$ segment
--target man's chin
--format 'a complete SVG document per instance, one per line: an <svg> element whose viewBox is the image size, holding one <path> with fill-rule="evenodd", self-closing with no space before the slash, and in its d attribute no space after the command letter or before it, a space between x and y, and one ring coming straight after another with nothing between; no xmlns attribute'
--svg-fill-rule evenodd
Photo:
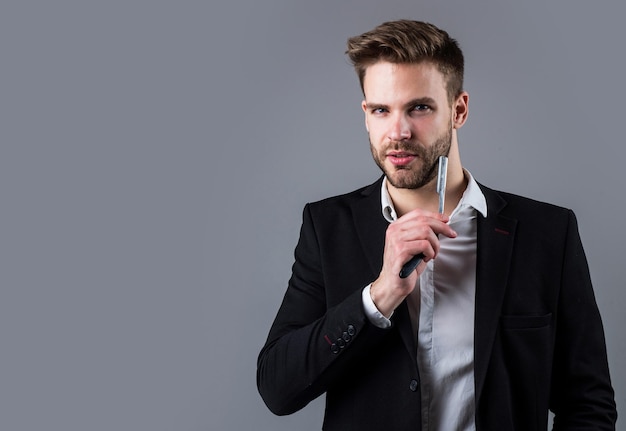
<svg viewBox="0 0 626 431"><path fill-rule="evenodd" d="M394 188L399 189L415 189L419 188L423 185L414 178L407 178L403 176L395 175L390 176L386 176L388 181Z"/></svg>

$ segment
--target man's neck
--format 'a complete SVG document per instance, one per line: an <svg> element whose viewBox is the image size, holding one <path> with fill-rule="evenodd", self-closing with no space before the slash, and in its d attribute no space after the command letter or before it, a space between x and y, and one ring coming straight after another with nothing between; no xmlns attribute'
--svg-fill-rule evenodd
<svg viewBox="0 0 626 431"><path fill-rule="evenodd" d="M419 189L399 189L387 182L387 189L395 210L399 217L406 213L418 208L433 212L438 212L439 200L437 192L437 177ZM449 216L459 203L468 184L468 180L465 175L463 169L459 166L455 169L448 170L444 213Z"/></svg>

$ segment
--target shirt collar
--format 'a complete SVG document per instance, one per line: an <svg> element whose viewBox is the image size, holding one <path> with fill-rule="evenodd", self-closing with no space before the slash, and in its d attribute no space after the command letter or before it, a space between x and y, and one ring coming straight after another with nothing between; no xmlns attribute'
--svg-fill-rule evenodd
<svg viewBox="0 0 626 431"><path fill-rule="evenodd" d="M485 218L487 215L487 206L485 197L477 183L472 175L468 170L464 169L464 174L468 180L468 184L457 207L453 212L453 214L464 207L470 207L481 213ZM381 201L382 213L385 219L389 222L395 221L398 217L387 189L387 179L385 176L382 181L381 192Z"/></svg>

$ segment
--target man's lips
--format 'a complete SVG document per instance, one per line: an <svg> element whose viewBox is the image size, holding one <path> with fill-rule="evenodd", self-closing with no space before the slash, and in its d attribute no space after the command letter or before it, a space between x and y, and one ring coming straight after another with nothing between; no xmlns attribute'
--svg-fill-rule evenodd
<svg viewBox="0 0 626 431"><path fill-rule="evenodd" d="M393 165L397 166L401 166L406 165L410 163L417 158L417 155L405 152L392 152L387 154L387 158Z"/></svg>

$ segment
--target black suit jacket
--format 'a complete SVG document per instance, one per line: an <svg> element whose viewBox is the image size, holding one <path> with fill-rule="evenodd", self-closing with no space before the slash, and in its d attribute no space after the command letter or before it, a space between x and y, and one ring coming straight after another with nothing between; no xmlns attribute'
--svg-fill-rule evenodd
<svg viewBox="0 0 626 431"><path fill-rule="evenodd" d="M477 271L474 323L475 333L475 386L477 430L546 430L549 407L555 414L555 430L613 430L617 414L607 364L604 335L574 214L566 209L482 187L488 206L488 216L478 218ZM291 279L280 308L258 360L257 383L263 399L273 413L283 415L297 411L322 393L326 393L325 430L420 430L420 379L416 359L416 336L412 332L406 301L395 311L390 329L380 329L369 323L362 306L361 290L376 278L381 270L385 232L388 225L381 212L380 196L381 178L376 183L351 193L306 205Z"/></svg>

